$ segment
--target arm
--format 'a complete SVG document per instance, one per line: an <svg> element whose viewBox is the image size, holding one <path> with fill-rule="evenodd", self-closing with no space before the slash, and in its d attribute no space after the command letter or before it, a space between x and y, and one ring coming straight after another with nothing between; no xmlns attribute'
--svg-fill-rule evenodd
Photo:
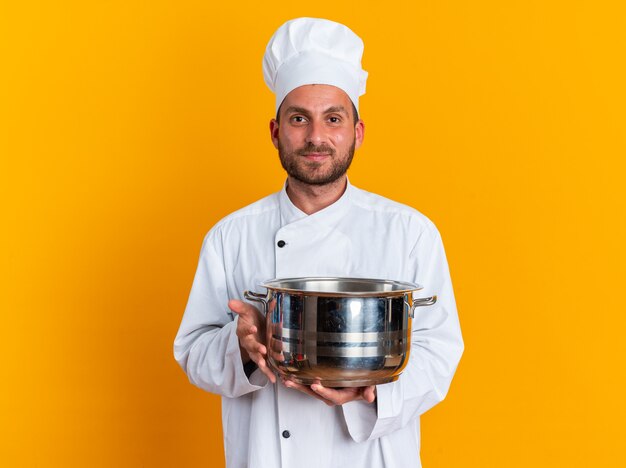
<svg viewBox="0 0 626 468"><path fill-rule="evenodd" d="M267 378L261 373L257 372L248 379L244 370L244 361L249 356L241 349L237 328L243 315L234 315L228 307L229 302L223 258L219 238L215 229L209 232L203 242L198 266L185 312L174 343L174 356L187 375L191 383L207 391L230 397L236 397L259 389L267 384ZM245 326L248 331L256 331L246 322ZM238 332L242 335L242 326Z"/></svg>
<svg viewBox="0 0 626 468"><path fill-rule="evenodd" d="M420 296L438 295L438 302L432 306L417 308L412 325L412 338L409 362L398 380L394 382L376 386L376 402L372 404L362 401L354 401L343 405L344 416L350 433L353 439L358 442L379 437L400 429L445 398L464 348L449 271L443 246L438 231L431 225L422 234L410 255L410 261L417 266L415 281L425 287Z"/></svg>

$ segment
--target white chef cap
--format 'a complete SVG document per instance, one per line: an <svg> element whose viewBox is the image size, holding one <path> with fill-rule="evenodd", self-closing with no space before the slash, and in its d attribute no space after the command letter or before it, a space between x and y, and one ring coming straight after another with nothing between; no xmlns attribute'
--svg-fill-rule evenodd
<svg viewBox="0 0 626 468"><path fill-rule="evenodd" d="M324 19L303 17L287 21L275 32L267 45L263 60L263 69L264 79L269 88L276 94L276 111L289 92L300 86L310 84L324 84L336 86L346 92L358 111L358 98L365 93L365 85L368 73L361 68L361 60L364 46L362 40L345 25Z"/></svg>

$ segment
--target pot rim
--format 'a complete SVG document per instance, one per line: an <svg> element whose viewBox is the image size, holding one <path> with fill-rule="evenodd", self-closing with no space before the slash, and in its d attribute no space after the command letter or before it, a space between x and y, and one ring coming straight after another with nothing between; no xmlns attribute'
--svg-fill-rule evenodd
<svg viewBox="0 0 626 468"><path fill-rule="evenodd" d="M416 283L402 281L383 279L348 277L296 277L294 278L274 278L260 283L260 286L273 291L277 291L300 295L312 295L326 297L393 297L411 293L422 289L424 287ZM385 285L393 289L384 291L337 291L306 289L301 289L290 287L281 286L281 284L289 282L333 282L356 283L369 283L379 285Z"/></svg>

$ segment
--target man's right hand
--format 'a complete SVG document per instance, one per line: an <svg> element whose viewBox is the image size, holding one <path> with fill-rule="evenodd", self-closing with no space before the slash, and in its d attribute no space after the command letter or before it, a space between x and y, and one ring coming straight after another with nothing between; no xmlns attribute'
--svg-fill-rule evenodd
<svg viewBox="0 0 626 468"><path fill-rule="evenodd" d="M257 366L267 377L272 383L276 383L276 377L272 371L268 368L266 359L267 349L264 344L265 326L265 320L256 307L238 300L229 300L228 307L239 316L237 326L236 333L239 340L242 360L244 364L252 360Z"/></svg>

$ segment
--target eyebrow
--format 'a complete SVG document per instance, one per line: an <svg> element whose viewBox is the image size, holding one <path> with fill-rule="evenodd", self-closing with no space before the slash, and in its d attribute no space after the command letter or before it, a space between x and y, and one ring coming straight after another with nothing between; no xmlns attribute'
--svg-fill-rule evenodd
<svg viewBox="0 0 626 468"><path fill-rule="evenodd" d="M332 106L328 108L324 112L324 114L335 113L341 113L348 114L348 113L344 106ZM310 113L307 109L295 106L291 106L286 109L285 113L300 113L310 115Z"/></svg>

